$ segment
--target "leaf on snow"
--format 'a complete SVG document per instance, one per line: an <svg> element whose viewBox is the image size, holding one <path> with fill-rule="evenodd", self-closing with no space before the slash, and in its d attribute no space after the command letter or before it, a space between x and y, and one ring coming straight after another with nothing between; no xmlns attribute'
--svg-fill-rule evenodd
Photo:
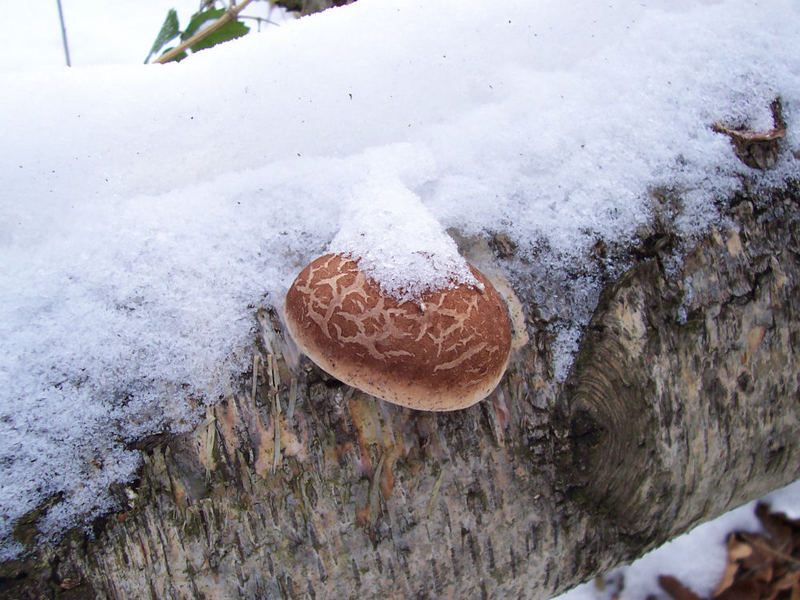
<svg viewBox="0 0 800 600"><path fill-rule="evenodd" d="M728 548L728 555L731 562L737 562L745 559L753 553L753 548L748 544L735 535L729 537Z"/></svg>
<svg viewBox="0 0 800 600"><path fill-rule="evenodd" d="M799 569L794 571L790 571L786 573L779 579L773 583L773 590L777 592L796 588L800 583L800 573Z"/></svg>
<svg viewBox="0 0 800 600"><path fill-rule="evenodd" d="M791 520L785 514L770 512L769 507L762 504L757 507L756 512L766 534L754 534L738 532L731 534L727 541L727 564L718 586L712 596L713 600L800 600L800 520ZM662 575L658 580L661 587L675 600L699 600L698 596L674 577Z"/></svg>
<svg viewBox="0 0 800 600"><path fill-rule="evenodd" d="M755 600L763 597L766 586L762 581L757 581L750 579L739 579L730 587L715 597L715 600Z"/></svg>
<svg viewBox="0 0 800 600"><path fill-rule="evenodd" d="M742 561L742 569L749 573L749 577L766 581L772 580L774 550L773 549L773 543L767 538L761 535L740 533L741 538L751 546L753 552Z"/></svg>
<svg viewBox="0 0 800 600"><path fill-rule="evenodd" d="M783 513L772 513L769 509L769 505L763 504L759 504L756 509L756 514L763 526L765 530L773 540L778 549L784 552L791 552L793 539L800 533L800 525L790 520Z"/></svg>
<svg viewBox="0 0 800 600"><path fill-rule="evenodd" d="M721 579L714 593L715 597L732 585L739 570L741 561L745 559L752 554L753 550L751 546L735 534L729 536L727 544L727 554L728 560Z"/></svg>
<svg viewBox="0 0 800 600"><path fill-rule="evenodd" d="M684 585L674 577L662 575L658 577L658 582L661 588L665 591L675 600L701 600L700 597Z"/></svg>

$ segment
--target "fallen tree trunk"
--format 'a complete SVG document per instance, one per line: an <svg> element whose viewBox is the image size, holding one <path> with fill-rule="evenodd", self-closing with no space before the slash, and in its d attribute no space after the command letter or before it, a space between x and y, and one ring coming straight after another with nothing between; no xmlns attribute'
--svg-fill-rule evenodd
<svg viewBox="0 0 800 600"><path fill-rule="evenodd" d="M408 597L545 598L633 558L697 524L800 477L800 208L797 188L741 197L730 202L728 226L711 231L675 266L667 267L660 252L667 232L655 232L632 268L603 292L568 379L555 381L551 339L530 300L530 282L514 282L524 306L530 343L517 352L499 388L489 399L463 412L432 414L397 408L339 384L293 354L274 315L260 313L262 346L249 384L210 410L193 433L143 442L145 458L140 480L126 492L127 509L96 524L93 540L77 529L57 545L40 545L29 559L0 566L0 596L15 598L403 598Z"/></svg>

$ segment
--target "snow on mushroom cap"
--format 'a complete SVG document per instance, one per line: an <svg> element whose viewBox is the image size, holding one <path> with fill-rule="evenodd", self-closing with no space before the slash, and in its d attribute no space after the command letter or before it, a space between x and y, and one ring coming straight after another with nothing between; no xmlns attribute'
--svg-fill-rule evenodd
<svg viewBox="0 0 800 600"><path fill-rule="evenodd" d="M427 292L448 289L460 284L480 286L453 241L416 195L408 189L398 180L386 177L372 179L357 187L343 213L340 230L329 246L329 252L358 260L359 267L369 277L379 284L383 293L400 301L416 300Z"/></svg>
<svg viewBox="0 0 800 600"><path fill-rule="evenodd" d="M461 257L454 243L418 197L380 165L365 183L358 185L342 211L341 228L329 247L329 253L313 261L297 277L286 295L285 314L288 329L301 350L323 369L348 384L392 403L420 410L455 410L471 406L491 393L504 372L510 351L511 331L505 304L487 279Z"/></svg>

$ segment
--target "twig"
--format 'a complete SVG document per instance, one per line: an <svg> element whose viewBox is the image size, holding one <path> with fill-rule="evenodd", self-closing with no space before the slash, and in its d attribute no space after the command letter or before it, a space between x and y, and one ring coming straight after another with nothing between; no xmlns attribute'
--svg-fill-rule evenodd
<svg viewBox="0 0 800 600"><path fill-rule="evenodd" d="M716 132L725 134L738 141L745 142L768 142L786 137L786 128L775 128L765 131L740 130L731 128L721 123L713 123L712 130Z"/></svg>
<svg viewBox="0 0 800 600"><path fill-rule="evenodd" d="M239 4L228 8L224 14L212 24L203 30L198 32L187 40L183 42L178 46L169 50L156 60L155 63L164 63L169 62L189 48L221 28L229 22L236 18L238 15L252 0L244 0Z"/></svg>
<svg viewBox="0 0 800 600"><path fill-rule="evenodd" d="M773 548L758 538L749 534L741 533L742 538L751 545L756 547L763 552L770 554L784 561L795 565L800 566L800 561L792 556Z"/></svg>
<svg viewBox="0 0 800 600"><path fill-rule="evenodd" d="M248 19L257 21L259 28L261 23L264 23L280 27L280 23L273 21L268 18L263 17L246 15L242 15L240 19Z"/></svg>
<svg viewBox="0 0 800 600"><path fill-rule="evenodd" d="M57 0L57 4L58 10L61 29L63 47L64 49L66 64L69 68L71 65L71 63L68 45L66 28L62 9L61 0Z"/></svg>

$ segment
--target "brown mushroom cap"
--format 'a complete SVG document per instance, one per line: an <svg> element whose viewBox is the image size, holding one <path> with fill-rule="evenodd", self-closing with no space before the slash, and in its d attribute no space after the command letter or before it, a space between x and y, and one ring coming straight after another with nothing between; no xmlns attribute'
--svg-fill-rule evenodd
<svg viewBox="0 0 800 600"><path fill-rule="evenodd" d="M359 269L357 262L337 254L327 254L313 261L297 277L286 296L285 314L289 330L300 349L325 371L349 385L390 402L418 410L443 411L465 408L490 395L502 376L510 354L511 328L504 301L483 274L470 265L471 271L482 287L464 284L448 289L423 294L418 302L400 302L382 292L380 286Z"/></svg>

